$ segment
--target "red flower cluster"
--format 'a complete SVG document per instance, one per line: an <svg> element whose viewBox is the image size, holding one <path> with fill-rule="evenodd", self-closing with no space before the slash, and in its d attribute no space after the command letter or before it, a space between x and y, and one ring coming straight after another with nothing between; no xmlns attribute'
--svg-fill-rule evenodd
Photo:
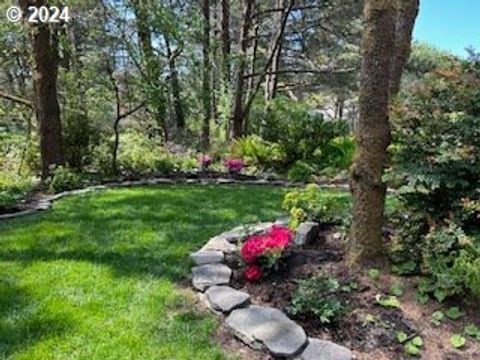
<svg viewBox="0 0 480 360"><path fill-rule="evenodd" d="M280 226L273 226L268 232L262 235L254 235L249 237L241 249L240 252L243 259L248 265L245 270L244 273L245 278L249 281L257 281L262 275L261 267L259 265L259 261L262 256L268 256L274 254L282 254L285 248L289 246L293 238L292 234L288 228Z"/></svg>
<svg viewBox="0 0 480 360"><path fill-rule="evenodd" d="M261 269L259 265L250 265L246 267L244 271L244 276L247 281L253 282L257 281L261 278L262 274L262 273Z"/></svg>
<svg viewBox="0 0 480 360"><path fill-rule="evenodd" d="M234 173L238 173L245 167L245 163L240 159L225 159L224 161L224 165L228 170L229 172Z"/></svg>
<svg viewBox="0 0 480 360"><path fill-rule="evenodd" d="M208 155L200 155L199 160L200 163L202 167L206 169L210 166L212 162L212 158Z"/></svg>

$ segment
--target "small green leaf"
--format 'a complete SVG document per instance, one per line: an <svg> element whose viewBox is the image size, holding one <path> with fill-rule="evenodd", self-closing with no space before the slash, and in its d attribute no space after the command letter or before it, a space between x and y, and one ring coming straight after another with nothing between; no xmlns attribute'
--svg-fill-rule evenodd
<svg viewBox="0 0 480 360"><path fill-rule="evenodd" d="M416 292L415 297L415 301L420 304L423 305L424 305L428 302L429 298L430 297L426 294L423 294L419 292Z"/></svg>
<svg viewBox="0 0 480 360"><path fill-rule="evenodd" d="M446 315L448 317L453 320L456 320L463 316L463 313L458 307L454 306L447 310Z"/></svg>
<svg viewBox="0 0 480 360"><path fill-rule="evenodd" d="M466 340L463 336L456 334L451 336L450 340L453 347L458 349L464 346L466 342Z"/></svg>
<svg viewBox="0 0 480 360"><path fill-rule="evenodd" d="M368 270L368 275L371 279L376 280L378 280L380 277L380 272L379 270L375 268L372 268Z"/></svg>
<svg viewBox="0 0 480 360"><path fill-rule="evenodd" d="M441 311L435 311L432 315L432 319L439 321L442 321L443 320L445 316L443 312Z"/></svg>
<svg viewBox="0 0 480 360"><path fill-rule="evenodd" d="M443 302L447 296L447 294L444 290L440 289L436 289L433 295L438 302Z"/></svg>
<svg viewBox="0 0 480 360"><path fill-rule="evenodd" d="M399 297L403 296L404 292L404 290L401 284L397 283L395 284L393 284L390 288L390 292L391 294L396 296Z"/></svg>
<svg viewBox="0 0 480 360"><path fill-rule="evenodd" d="M419 336L414 337L411 341L412 343L412 344L419 348L423 346L423 339Z"/></svg>
<svg viewBox="0 0 480 360"><path fill-rule="evenodd" d="M377 294L375 298L377 303L383 307L398 308L400 307L400 302L396 296L389 296L385 297L380 294Z"/></svg>
<svg viewBox="0 0 480 360"><path fill-rule="evenodd" d="M416 356L420 354L420 349L414 345L411 341L410 341L405 344L404 349L407 354L414 356Z"/></svg>
<svg viewBox="0 0 480 360"><path fill-rule="evenodd" d="M478 337L476 336L480 335L480 330L475 324L469 323L471 324L466 325L464 329L464 333L472 337Z"/></svg>
<svg viewBox="0 0 480 360"><path fill-rule="evenodd" d="M396 337L399 343L401 344L405 342L408 338L408 336L405 332L401 331L399 331L398 333L397 331Z"/></svg>

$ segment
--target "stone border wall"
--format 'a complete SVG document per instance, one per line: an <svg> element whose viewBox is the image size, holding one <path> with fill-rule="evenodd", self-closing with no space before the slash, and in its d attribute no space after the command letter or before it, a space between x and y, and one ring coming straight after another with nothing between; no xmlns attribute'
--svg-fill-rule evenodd
<svg viewBox="0 0 480 360"><path fill-rule="evenodd" d="M190 258L196 265L192 270L192 284L201 299L211 311L221 317L225 325L234 336L247 345L254 349L268 352L276 358L283 358L299 360L353 360L353 353L348 349L332 342L308 337L303 328L290 319L280 309L252 304L251 297L248 293L234 289L230 284L233 271L225 263L225 257L238 253L238 248L243 239L251 235L264 232L275 224L284 224L284 220L280 220L274 223L262 223L251 226L240 226L212 238L198 251L190 254Z"/></svg>
<svg viewBox="0 0 480 360"><path fill-rule="evenodd" d="M241 180L226 178L198 179L178 178L179 179L163 178L156 178L152 179L139 180L131 181L113 182L100 185L90 186L86 188L63 192L53 195L45 196L39 199L22 205L22 209L13 213L0 214L0 221L32 214L50 209L55 201L68 196L83 194L106 189L128 187L154 185L159 185L163 184L167 185L184 184L213 185L257 185L287 187L304 187L305 183L296 183L280 180L268 180L264 179L250 180ZM327 188L335 188L340 190L349 191L348 185L330 184L319 184L319 186Z"/></svg>

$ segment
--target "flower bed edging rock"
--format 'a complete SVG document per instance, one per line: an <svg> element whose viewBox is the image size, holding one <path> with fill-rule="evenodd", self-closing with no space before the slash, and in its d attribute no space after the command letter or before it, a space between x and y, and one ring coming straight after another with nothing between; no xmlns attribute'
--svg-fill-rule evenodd
<svg viewBox="0 0 480 360"><path fill-rule="evenodd" d="M348 349L332 342L318 339L308 338L303 328L290 319L279 309L251 304L251 298L249 294L234 289L229 286L232 270L220 262L219 251L224 256L238 251L237 243L251 235L266 231L275 223L260 223L253 225L247 225L234 228L210 239L200 251L191 254L191 259L198 265L199 261L203 264L192 268L192 283L196 290L201 291L200 296L214 313L220 316L226 315L225 324L235 336L247 345L257 350L265 350L275 357L299 360L353 360L353 353ZM217 256L211 256L214 252Z"/></svg>

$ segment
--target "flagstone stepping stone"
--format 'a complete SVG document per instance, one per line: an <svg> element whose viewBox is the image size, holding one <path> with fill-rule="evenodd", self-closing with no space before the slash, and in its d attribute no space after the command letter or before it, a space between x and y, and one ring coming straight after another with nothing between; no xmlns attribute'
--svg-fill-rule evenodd
<svg viewBox="0 0 480 360"><path fill-rule="evenodd" d="M246 306L246 305L250 304L250 295L244 292L236 290L228 286L211 286L205 293L211 307L215 310L220 311L224 313L228 313L235 309Z"/></svg>
<svg viewBox="0 0 480 360"><path fill-rule="evenodd" d="M344 347L329 341L322 340L309 338L309 343L301 355L294 360L351 360L353 357L352 352L348 349Z"/></svg>
<svg viewBox="0 0 480 360"><path fill-rule="evenodd" d="M227 266L223 264L208 264L206 265L197 266L192 268L192 275L193 273L192 283L195 288L203 292L209 287L215 285L221 285L228 284L230 280L232 274L232 270Z"/></svg>
<svg viewBox="0 0 480 360"><path fill-rule="evenodd" d="M233 332L235 336L251 347L257 349L267 348L274 356L287 357L292 357L298 355L304 348L307 344L307 337L303 328L298 325L287 317L284 313L279 310L274 308L252 305L247 308L235 310L226 318L226 324Z"/></svg>
<svg viewBox="0 0 480 360"><path fill-rule="evenodd" d="M206 250L204 251L198 251L190 254L190 258L194 261L196 265L212 264L216 263L220 263L224 261L224 254L222 251L214 250Z"/></svg>
<svg viewBox="0 0 480 360"><path fill-rule="evenodd" d="M225 253L233 253L237 251L237 247L233 244L229 242L222 236L216 236L212 238L201 248L200 252L201 251L211 250L220 251L221 251Z"/></svg>

